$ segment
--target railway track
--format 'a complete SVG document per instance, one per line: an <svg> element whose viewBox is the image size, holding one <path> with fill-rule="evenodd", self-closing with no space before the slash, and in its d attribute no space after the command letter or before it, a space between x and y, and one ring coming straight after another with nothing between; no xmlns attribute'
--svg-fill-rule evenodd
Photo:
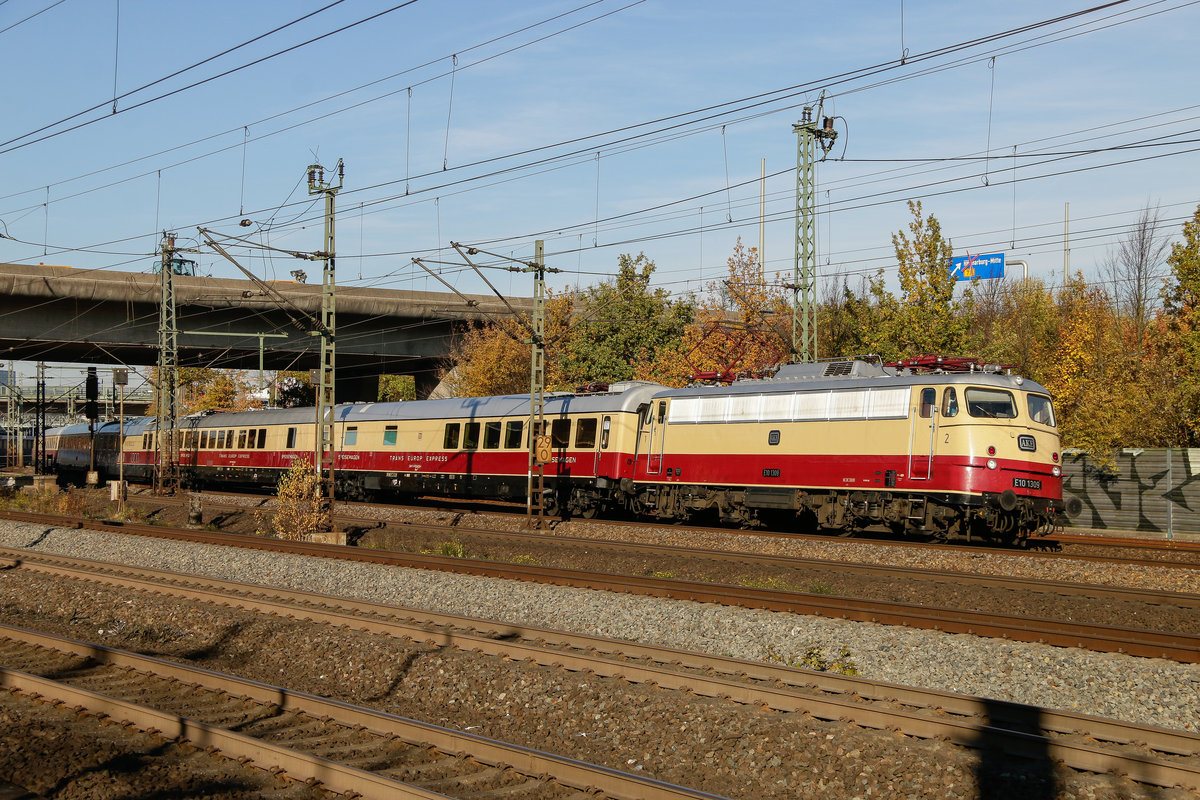
<svg viewBox="0 0 1200 800"><path fill-rule="evenodd" d="M733 529L729 527L690 524L689 528L699 532L826 543L859 542L881 547L915 548L936 552L976 554L983 552L1047 560L1072 559L1095 563L1146 566L1168 566L1200 570L1200 542L1127 537L1074 534L1067 531L1028 540L1026 548L1005 548L966 544L926 542L877 536L847 537L766 529ZM342 530L364 530L385 525L405 525L404 521L382 520L368 514L358 515L353 512L356 507L368 510L440 511L455 514L477 511L507 515L524 515L524 506L520 504L469 502L449 504L442 498L433 505L384 505L338 500L339 505L353 511L335 515L335 521ZM247 506L220 498L258 498L265 504L273 495L206 491L204 495L206 508L247 511ZM660 529L664 523L644 521L589 519L587 524L636 529ZM188 496L163 496L136 500L153 504L182 506L188 503ZM517 533L507 532L507 536L516 537Z"/></svg>
<svg viewBox="0 0 1200 800"><path fill-rule="evenodd" d="M582 570L496 562L423 554L389 552L303 542L292 542L205 531L176 530L155 526L103 524L96 527L162 538L484 576L704 602L961 633L1195 663L1200 663L1200 634L1078 622L935 606L893 602L663 578L586 572ZM1197 596L1112 589L1116 593L1196 608ZM6 513L0 516L62 527L82 527L77 519ZM979 576L947 575L948 580L969 580ZM1071 591L1110 591L1086 587L1073 587ZM1066 584L1053 590L1066 591Z"/></svg>
<svg viewBox="0 0 1200 800"><path fill-rule="evenodd" d="M277 614L478 653L497 658L527 661L570 671L581 671L788 712L801 712L821 720L838 720L867 728L894 730L911 737L944 739L968 747L992 748L1032 758L1046 756L1079 770L1122 773L1144 783L1200 790L1200 737L1176 731L849 677L614 640L394 607L353 600L38 554L23 558L16 568L213 604L229 604L252 612Z"/></svg>
<svg viewBox="0 0 1200 800"><path fill-rule="evenodd" d="M556 800L714 800L717 796L606 768L333 700L98 645L0 625L0 679L5 688L76 706L179 740L220 750L223 755L286 773L295 780L321 784L330 791L373 798L467 798L519 794L522 798Z"/></svg>

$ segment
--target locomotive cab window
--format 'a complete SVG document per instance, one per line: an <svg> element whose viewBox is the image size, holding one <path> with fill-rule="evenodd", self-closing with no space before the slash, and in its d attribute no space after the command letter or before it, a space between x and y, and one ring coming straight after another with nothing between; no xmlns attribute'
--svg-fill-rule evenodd
<svg viewBox="0 0 1200 800"><path fill-rule="evenodd" d="M343 446L356 446L358 430L357 426L349 426L344 429L344 435Z"/></svg>
<svg viewBox="0 0 1200 800"><path fill-rule="evenodd" d="M945 417L952 417L957 415L959 409L955 387L946 387L943 392L943 396L941 413Z"/></svg>
<svg viewBox="0 0 1200 800"><path fill-rule="evenodd" d="M607 416L603 418L601 438L601 449L607 449L609 445L609 437L611 425L611 417Z"/></svg>
<svg viewBox="0 0 1200 800"><path fill-rule="evenodd" d="M460 423L447 423L445 426L444 441L443 445L445 449L457 449L459 440L460 430Z"/></svg>
<svg viewBox="0 0 1200 800"><path fill-rule="evenodd" d="M394 425L385 426L383 437L383 445L388 446L393 446L397 444L398 428Z"/></svg>
<svg viewBox="0 0 1200 800"><path fill-rule="evenodd" d="M568 447L570 443L571 421L568 419L553 419L551 426L552 447L556 449L564 448Z"/></svg>
<svg viewBox="0 0 1200 800"><path fill-rule="evenodd" d="M976 387L968 387L964 392L968 413L973 417L1008 419L1017 418L1017 409L1012 393L1004 390Z"/></svg>
<svg viewBox="0 0 1200 800"><path fill-rule="evenodd" d="M1056 427L1056 423L1052 403L1049 397L1031 394L1027 398L1028 411L1031 420L1036 423L1052 427Z"/></svg>
<svg viewBox="0 0 1200 800"><path fill-rule="evenodd" d="M925 418L931 418L937 403L936 393L936 389L930 388L926 388L921 391L919 410L920 417Z"/></svg>
<svg viewBox="0 0 1200 800"><path fill-rule="evenodd" d="M666 408L667 404L666 401L659 401L657 405L657 423L661 425L664 421L666 416Z"/></svg>
<svg viewBox="0 0 1200 800"><path fill-rule="evenodd" d="M477 422L469 422L464 425L463 440L463 449L477 449L479 445L480 427L482 426Z"/></svg>
<svg viewBox="0 0 1200 800"><path fill-rule="evenodd" d="M596 443L597 421L595 418L582 418L577 421L575 437L575 444L576 448L585 448L589 449L594 448Z"/></svg>
<svg viewBox="0 0 1200 800"><path fill-rule="evenodd" d="M504 444L505 449L520 449L522 446L523 421L518 420L506 422Z"/></svg>
<svg viewBox="0 0 1200 800"><path fill-rule="evenodd" d="M497 421L492 421L484 423L483 438L483 445L484 449L499 449L501 438L501 422Z"/></svg>

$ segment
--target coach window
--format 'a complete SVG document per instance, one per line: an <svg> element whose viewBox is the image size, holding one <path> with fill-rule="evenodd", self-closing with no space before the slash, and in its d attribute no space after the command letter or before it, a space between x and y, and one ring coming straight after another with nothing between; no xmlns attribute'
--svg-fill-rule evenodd
<svg viewBox="0 0 1200 800"><path fill-rule="evenodd" d="M484 449L498 449L500 445L501 435L501 422L497 421L484 423L483 442Z"/></svg>
<svg viewBox="0 0 1200 800"><path fill-rule="evenodd" d="M388 446L393 446L397 444L398 434L398 428L394 425L385 426L383 437L383 445Z"/></svg>
<svg viewBox="0 0 1200 800"><path fill-rule="evenodd" d="M238 449L245 449L246 447L247 429L242 429L238 431L237 446Z"/></svg>
<svg viewBox="0 0 1200 800"><path fill-rule="evenodd" d="M289 427L287 430L286 445L286 449L295 449L296 445L297 431L296 427Z"/></svg>
<svg viewBox="0 0 1200 800"><path fill-rule="evenodd" d="M504 445L505 449L520 449L522 445L523 421L518 420L514 421L507 421L505 431Z"/></svg>
<svg viewBox="0 0 1200 800"><path fill-rule="evenodd" d="M571 423L570 419L553 419L551 427L552 447L557 449L568 447L570 443Z"/></svg>
<svg viewBox="0 0 1200 800"><path fill-rule="evenodd" d="M444 449L457 449L459 440L460 428L460 423L446 423L445 428L444 441L443 445Z"/></svg>
<svg viewBox="0 0 1200 800"><path fill-rule="evenodd" d="M601 449L607 449L609 444L609 436L611 425L611 417L606 415L603 419L601 438Z"/></svg>
<svg viewBox="0 0 1200 800"><path fill-rule="evenodd" d="M936 390L932 388L927 388L922 390L919 411L920 416L924 418L930 418L937 403L936 394Z"/></svg>
<svg viewBox="0 0 1200 800"><path fill-rule="evenodd" d="M958 403L955 387L946 387L943 392L942 409L941 413L945 417L952 417L957 415L958 411Z"/></svg>
<svg viewBox="0 0 1200 800"><path fill-rule="evenodd" d="M218 439L217 449L226 449L226 431L223 430L219 432ZM232 436L228 437L231 441Z"/></svg>
<svg viewBox="0 0 1200 800"><path fill-rule="evenodd" d="M469 422L464 425L463 444L463 449L477 449L479 445L480 423L476 422Z"/></svg>
<svg viewBox="0 0 1200 800"><path fill-rule="evenodd" d="M260 428L258 430L258 434L257 449L265 449L266 445L267 433L267 428Z"/></svg>
<svg viewBox="0 0 1200 800"><path fill-rule="evenodd" d="M146 450L150 450L150 442L149 444L150 434L144 432L143 437L142 449Z"/></svg>
<svg viewBox="0 0 1200 800"><path fill-rule="evenodd" d="M594 418L580 418L576 424L575 443L576 448L585 449L590 449L595 447L596 442L597 420Z"/></svg>
<svg viewBox="0 0 1200 800"><path fill-rule="evenodd" d="M343 446L356 446L358 430L356 426L349 426L344 429L344 435Z"/></svg>

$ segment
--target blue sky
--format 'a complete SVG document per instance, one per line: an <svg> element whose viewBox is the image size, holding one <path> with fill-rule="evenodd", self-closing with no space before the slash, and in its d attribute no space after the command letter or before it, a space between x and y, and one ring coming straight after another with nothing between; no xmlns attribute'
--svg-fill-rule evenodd
<svg viewBox="0 0 1200 800"><path fill-rule="evenodd" d="M545 238L553 288L596 283L613 274L619 254L643 252L657 264L657 282L675 292L697 291L722 274L737 237L757 245L760 159L766 159L767 272L792 272L796 144L791 125L826 91L824 114L838 116L839 139L818 172L820 275L895 274L890 236L909 221L904 201L921 198L960 253L1005 252L1051 284L1062 282L1064 206L1070 204L1071 268L1098 282L1098 265L1147 203L1160 205L1172 236L1200 201L1200 129L1194 35L1200 28L1200 5L1182 0L1127 2L1039 27L1035 24L1089 9L1082 3L933 1L817 3L626 0L517 2L344 0L301 1L9 0L0 3L0 66L6 78L0 135L0 261L148 272L162 229L195 245L198 225L290 250L321 249L320 207L302 182L309 163L347 165L338 205L338 283L344 285L441 290L410 259L457 260L451 240L528 260L536 238ZM242 262L268 279L318 267L241 248ZM202 274L240 278L234 267L207 249L195 256ZM529 294L529 276L496 271L488 276L504 293ZM447 266L444 276L466 293L487 291L474 274ZM224 55L218 55L314 11L313 16ZM216 55L215 59L144 90L134 90ZM967 45L1030 25L1024 32Z"/></svg>

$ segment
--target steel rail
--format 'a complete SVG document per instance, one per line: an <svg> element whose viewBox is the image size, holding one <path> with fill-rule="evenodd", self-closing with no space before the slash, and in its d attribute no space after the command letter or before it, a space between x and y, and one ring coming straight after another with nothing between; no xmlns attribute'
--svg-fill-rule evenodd
<svg viewBox="0 0 1200 800"><path fill-rule="evenodd" d="M5 637L108 665L165 677L318 718L329 718L346 727L362 726L376 735L396 737L406 742L454 753L463 753L492 766L509 766L528 776L544 776L585 792L598 792L623 800L722 800L720 796L593 764L322 697L100 645L0 624L0 633ZM317 780L336 792L355 792L366 797L445 798L443 794L230 731L226 729L13 670L0 668L0 685L46 696L73 695L59 698L126 720L142 728L155 728L171 738L186 739L199 746L213 746L236 758L244 757L281 766L294 776Z"/></svg>
<svg viewBox="0 0 1200 800"><path fill-rule="evenodd" d="M963 745L1003 742L1017 753L1046 753L1050 740L1026 730L1033 718L1041 731L1124 744L1138 742L1160 752L1192 757L1200 756L1200 735L1060 711L741 660L609 639L472 619L292 590L277 590L249 584L203 579L206 588L187 588L188 595L211 602L231 602L258 610L416 640L489 655L607 676L787 711L800 711L821 719L847 721L864 727L893 729L919 738L944 737ZM1200 779L1200 767L1159 768L1158 762L1116 763L1125 756L1091 745L1054 741L1054 756L1073 768L1101 772L1119 768L1157 776L1146 781L1167 785ZM179 594L190 579L185 576L65 557L40 557L52 562L78 562L78 566L46 566L89 581L106 578L89 574L89 568L138 574L143 577L121 576L122 583L162 593ZM988 724L865 705L852 697L926 708L936 712L988 720ZM680 671L680 667L738 676L742 681ZM429 630L428 625L483 630L475 633ZM628 663L630 657L673 666L664 668ZM810 685L841 698L814 697L806 687ZM251 600L244 595L270 593L275 600ZM545 644L574 648L575 653L546 649ZM745 683L745 679L775 684L763 686ZM322 606L348 610L331 612Z"/></svg>
<svg viewBox="0 0 1200 800"><path fill-rule="evenodd" d="M928 569L856 562L835 562L819 559L735 551L595 539L537 533L497 531L439 526L421 523L407 526L410 530L437 532L463 536L476 536L502 542L546 545L559 543L597 550L621 551L668 557L683 557L739 563L764 567L778 567L908 578L915 580L1037 592L1069 596L1100 597L1184 608L1200 608L1200 594L1143 589L1122 586L1102 585L978 573ZM1185 566L1200 569L1200 564L1190 565L1168 562L1160 565L1168 568Z"/></svg>
<svg viewBox="0 0 1200 800"><path fill-rule="evenodd" d="M172 540L219 545L489 577L515 579L548 584L744 607L1000 638L1195 663L1200 663L1200 635L1169 632L939 607L687 581L594 573L578 570L493 562L422 554L388 552L308 542L288 541L206 531L180 530L148 525L100 524L97 528ZM45 525L62 518L71 527L85 527L80 521L69 518L27 515Z"/></svg>

